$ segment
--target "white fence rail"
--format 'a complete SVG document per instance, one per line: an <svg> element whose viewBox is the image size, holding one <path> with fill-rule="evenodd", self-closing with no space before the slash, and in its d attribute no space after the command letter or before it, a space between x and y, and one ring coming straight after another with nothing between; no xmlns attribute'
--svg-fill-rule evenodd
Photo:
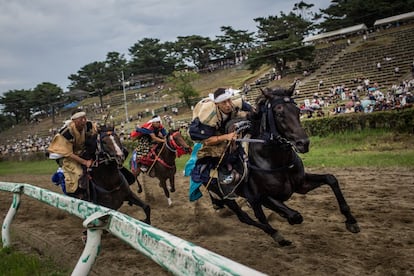
<svg viewBox="0 0 414 276"><path fill-rule="evenodd" d="M84 220L83 224L87 231L87 242L80 258L71 275L87 275L96 259L99 253L101 236L103 229L122 240L161 266L176 275L264 275L264 274L186 241L119 212L97 205L60 194L28 184L22 183L0 182L0 190L13 193L13 201L2 225L2 237L3 247L10 247L11 243L10 234L10 226L19 207L22 194L67 212Z"/></svg>

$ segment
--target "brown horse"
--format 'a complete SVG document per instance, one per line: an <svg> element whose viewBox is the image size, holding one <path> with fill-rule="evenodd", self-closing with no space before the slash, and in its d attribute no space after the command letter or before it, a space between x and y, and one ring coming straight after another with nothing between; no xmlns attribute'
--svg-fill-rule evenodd
<svg viewBox="0 0 414 276"><path fill-rule="evenodd" d="M119 138L112 128L101 127L98 134L87 139L86 143L85 158L94 160L93 165L88 169L88 173L91 179L89 187L89 200L95 203L115 210L119 209L126 200L129 205L136 205L142 208L146 216L143 222L151 225L150 212L150 206L138 198L136 194L132 192L129 186L135 182L134 176L127 169L123 167L123 163L126 157L127 153L123 147Z"/></svg>
<svg viewBox="0 0 414 276"><path fill-rule="evenodd" d="M288 207L285 203L294 193L305 194L323 185L328 185L335 195L340 211L345 217L346 229L353 233L358 233L360 229L344 197L336 177L331 174L316 174L306 173L301 159L297 153L308 153L310 141L299 120L300 110L295 103L292 97L294 86L289 89L266 89L262 91L262 95L258 97L255 112L249 113L249 120L252 127L249 131L251 137L240 139L249 142L247 167L248 171L247 179L237 187L236 194L246 198L254 212L256 220L252 218L244 211L240 207L234 199L226 198L216 180L211 182L208 189L214 203L219 206L225 205L235 212L241 222L258 227L273 238L279 245L284 246L291 244L289 240L285 239L278 231L270 225L261 207L265 207L276 212L291 224L300 224L304 219L299 212Z"/></svg>
<svg viewBox="0 0 414 276"><path fill-rule="evenodd" d="M175 159L186 153L191 153L191 147L186 142L179 130L173 130L168 133L165 143L160 143L151 149L149 155L152 163L146 173L151 177L155 177L159 179L159 185L163 190L168 202L171 207L172 201L169 194L175 192L175 176L176 170ZM135 175L138 186L138 193L142 193L142 186L138 179L141 172L140 167L140 160L134 160L135 153L133 154L131 160L131 166L133 174Z"/></svg>

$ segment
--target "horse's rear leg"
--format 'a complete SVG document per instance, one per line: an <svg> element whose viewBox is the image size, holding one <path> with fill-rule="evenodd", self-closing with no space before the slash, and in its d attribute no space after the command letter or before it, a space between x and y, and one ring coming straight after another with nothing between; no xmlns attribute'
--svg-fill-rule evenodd
<svg viewBox="0 0 414 276"><path fill-rule="evenodd" d="M235 200L226 199L222 202L231 209L237 216L239 220L243 223L254 226L259 228L269 235L281 246L286 246L291 244L291 241L287 240L275 229L269 224L266 219L265 223L258 222L254 220L244 211L240 207ZM264 214L260 204L254 204L250 207L252 207L255 213L261 213L256 208L260 209L264 217Z"/></svg>
<svg viewBox="0 0 414 276"><path fill-rule="evenodd" d="M263 199L263 204L265 207L278 213L281 217L286 218L291 225L297 224L301 224L303 222L303 218L301 214L297 211L290 208L282 202L271 197L267 197L264 201Z"/></svg>
<svg viewBox="0 0 414 276"><path fill-rule="evenodd" d="M305 173L305 182L303 186L297 191L298 193L305 194L310 191L320 186L325 184L329 185L334 193L340 208L340 212L345 216L346 220L345 222L347 230L353 233L357 233L360 232L360 228L356 220L352 214L350 208L347 203L340 188L339 183L337 179L334 175L330 174L315 174Z"/></svg>
<svg viewBox="0 0 414 276"><path fill-rule="evenodd" d="M169 191L167 186L167 182L166 179L162 179L164 180L160 180L159 186L163 189L164 193L167 198L168 204L168 206L171 206L172 204L172 200L171 200Z"/></svg>
<svg viewBox="0 0 414 276"><path fill-rule="evenodd" d="M141 200L138 196L131 192L128 198L128 203L131 205L136 205L142 208L144 212L146 217L144 217L146 218L142 221L150 225L151 223L151 210L150 206Z"/></svg>
<svg viewBox="0 0 414 276"><path fill-rule="evenodd" d="M142 193L143 189L142 190L142 186L138 178L139 177L139 173L137 173L135 177L136 178L136 182L138 186L137 193Z"/></svg>

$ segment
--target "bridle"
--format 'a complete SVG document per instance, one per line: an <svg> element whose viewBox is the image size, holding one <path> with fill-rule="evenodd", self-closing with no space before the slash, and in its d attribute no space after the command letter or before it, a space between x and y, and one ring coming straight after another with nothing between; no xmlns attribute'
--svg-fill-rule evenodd
<svg viewBox="0 0 414 276"><path fill-rule="evenodd" d="M296 104L293 98L286 96L282 98L279 97L266 100L265 104L261 108L262 117L261 118L260 136L264 138L264 144L271 144L286 145L293 148L296 152L296 149L293 143L281 135L276 126L276 122L275 115L273 109L276 105L281 104L286 104L291 103L296 105Z"/></svg>
<svg viewBox="0 0 414 276"><path fill-rule="evenodd" d="M294 144L289 140L281 135L276 126L276 122L275 115L273 111L274 107L279 104L287 104L291 103L296 105L293 98L286 96L282 97L267 99L265 103L261 107L261 112L260 137L265 138L260 142L266 145L271 145L278 146L282 148L284 147L288 150L293 149L294 153L294 157L292 161L285 165L275 168L270 169L266 169L253 165L249 161L247 166L251 169L267 173L272 173L277 171L281 171L293 168L298 161L298 157L296 148Z"/></svg>
<svg viewBox="0 0 414 276"><path fill-rule="evenodd" d="M104 137L112 137L113 141L120 149L122 152L122 148L117 145L114 137L114 132L112 131L106 131L104 132L100 132L97 136L97 145L95 153L95 160L93 166L97 167L100 164L104 163L106 164L110 162L115 161L119 169L123 166L124 157L124 154L120 155L115 155L115 156L110 154L104 150L103 141Z"/></svg>
<svg viewBox="0 0 414 276"><path fill-rule="evenodd" d="M166 143L165 143L167 148L171 151L177 154L175 155L178 157L179 157L184 154L185 154L185 148L177 143L175 139L181 133L178 131L176 131L171 134L167 136Z"/></svg>
<svg viewBox="0 0 414 276"><path fill-rule="evenodd" d="M165 145L168 149L169 150L175 153L176 153L178 148L180 148L180 147L176 142L174 138L178 135L178 131L167 136L166 140Z"/></svg>

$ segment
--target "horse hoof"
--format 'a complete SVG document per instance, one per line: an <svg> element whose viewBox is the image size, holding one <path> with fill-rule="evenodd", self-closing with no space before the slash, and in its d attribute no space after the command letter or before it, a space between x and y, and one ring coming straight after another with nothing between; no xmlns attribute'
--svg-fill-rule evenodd
<svg viewBox="0 0 414 276"><path fill-rule="evenodd" d="M137 193L142 193L142 191L143 191L141 187L140 187L137 189Z"/></svg>
<svg viewBox="0 0 414 276"><path fill-rule="evenodd" d="M168 206L171 207L172 203L172 201L169 197L167 200L168 200Z"/></svg>
<svg viewBox="0 0 414 276"><path fill-rule="evenodd" d="M358 233L360 232L360 228L358 224L359 223L346 223L346 229L352 233Z"/></svg>
<svg viewBox="0 0 414 276"><path fill-rule="evenodd" d="M299 213L297 213L293 216L288 218L289 225L290 224L292 225L297 224L301 224L303 222L303 218L301 214Z"/></svg>
<svg viewBox="0 0 414 276"><path fill-rule="evenodd" d="M172 188L171 187L170 192L174 193L176 191L174 190L176 189Z"/></svg>
<svg viewBox="0 0 414 276"><path fill-rule="evenodd" d="M276 241L279 245L279 246L283 246L282 247L291 245L292 243L291 241L287 240L280 234L278 233L280 232L277 232L275 233L271 236L275 242Z"/></svg>
<svg viewBox="0 0 414 276"><path fill-rule="evenodd" d="M284 240L278 242L278 244L282 247L288 246L292 244L292 242L288 240L284 239Z"/></svg>

